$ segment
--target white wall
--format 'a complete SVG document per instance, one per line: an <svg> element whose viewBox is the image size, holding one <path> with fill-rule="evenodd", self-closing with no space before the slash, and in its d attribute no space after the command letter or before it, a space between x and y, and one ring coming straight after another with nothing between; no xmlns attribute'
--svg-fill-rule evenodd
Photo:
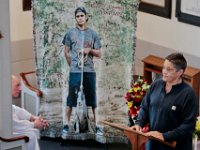
<svg viewBox="0 0 200 150"><path fill-rule="evenodd" d="M199 48L200 50L200 27L188 24L181 22L179 22L175 16L176 0L172 0L172 18L170 19L165 19L167 18L157 16L142 12L138 12L137 20L138 18L137 26L137 30L136 34L138 40L142 40L147 42L168 48L173 49L171 50L179 51L185 53L186 53L200 57Z"/></svg>
<svg viewBox="0 0 200 150"><path fill-rule="evenodd" d="M28 39L26 40L12 41L11 44L11 66L12 74L19 76L20 73L23 72L29 72L35 70L35 63L33 47L33 39Z"/></svg>
<svg viewBox="0 0 200 150"><path fill-rule="evenodd" d="M30 11L23 11L22 4L23 0L9 0L10 4L10 27L11 37L11 41L16 41L28 39L32 39L33 37L33 27L32 12Z"/></svg>
<svg viewBox="0 0 200 150"><path fill-rule="evenodd" d="M12 74L19 76L19 73L24 72L32 71L35 70L35 64L33 48L33 26L32 11L23 11L22 4L23 0L9 0L10 8L10 26L11 46L11 66Z"/></svg>

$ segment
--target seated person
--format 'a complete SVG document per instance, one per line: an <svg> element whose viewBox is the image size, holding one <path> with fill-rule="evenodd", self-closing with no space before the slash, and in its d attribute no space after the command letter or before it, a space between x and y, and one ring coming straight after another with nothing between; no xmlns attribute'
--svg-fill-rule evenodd
<svg viewBox="0 0 200 150"><path fill-rule="evenodd" d="M39 150L39 145L37 139L36 132L36 128L39 129L43 129L47 127L48 125L48 124L47 120L45 120L40 116L35 116L30 113L24 109L16 106L14 105L12 105L13 121L13 134L19 136L21 135L25 135L29 137L29 142L27 143L28 147L27 149L30 150ZM12 97L16 97L15 98L19 96L21 91L20 81L16 76L12 76Z"/></svg>

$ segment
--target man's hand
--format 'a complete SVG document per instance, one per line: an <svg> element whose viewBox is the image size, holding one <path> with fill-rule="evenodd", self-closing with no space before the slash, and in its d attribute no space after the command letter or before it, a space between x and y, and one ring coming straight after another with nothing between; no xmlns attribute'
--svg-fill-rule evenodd
<svg viewBox="0 0 200 150"><path fill-rule="evenodd" d="M31 115L30 120L32 122L34 122L36 120L37 116Z"/></svg>
<svg viewBox="0 0 200 150"><path fill-rule="evenodd" d="M84 55L91 55L96 57L99 58L101 57L101 53L100 49L84 48Z"/></svg>
<svg viewBox="0 0 200 150"><path fill-rule="evenodd" d="M83 51L85 55L88 55L92 49L90 48L84 48L84 51Z"/></svg>
<svg viewBox="0 0 200 150"><path fill-rule="evenodd" d="M135 125L131 127L131 129L141 132L142 132L142 128L138 125Z"/></svg>
<svg viewBox="0 0 200 150"><path fill-rule="evenodd" d="M41 115L37 117L35 117L34 124L34 128L43 129L45 129L48 125L48 121L42 118Z"/></svg>
<svg viewBox="0 0 200 150"><path fill-rule="evenodd" d="M163 137L162 133L161 133L157 131L151 131L146 133L147 136L151 136L159 139L162 141L164 141L164 137Z"/></svg>

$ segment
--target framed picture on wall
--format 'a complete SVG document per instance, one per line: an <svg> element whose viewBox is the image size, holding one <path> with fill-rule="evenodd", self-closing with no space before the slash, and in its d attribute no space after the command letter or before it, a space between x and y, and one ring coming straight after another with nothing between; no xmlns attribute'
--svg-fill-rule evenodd
<svg viewBox="0 0 200 150"><path fill-rule="evenodd" d="M31 0L25 0L21 1L24 3L22 3L23 7L23 11L27 11L31 10Z"/></svg>
<svg viewBox="0 0 200 150"><path fill-rule="evenodd" d="M141 11L145 12L159 16L167 18L171 18L171 6L172 0L140 0L139 9Z"/></svg>
<svg viewBox="0 0 200 150"><path fill-rule="evenodd" d="M176 5L176 17L177 17L179 21L187 23L198 26L200 26L200 1L198 0L177 0Z"/></svg>
<svg viewBox="0 0 200 150"><path fill-rule="evenodd" d="M0 39L4 37L2 35L0 31Z"/></svg>

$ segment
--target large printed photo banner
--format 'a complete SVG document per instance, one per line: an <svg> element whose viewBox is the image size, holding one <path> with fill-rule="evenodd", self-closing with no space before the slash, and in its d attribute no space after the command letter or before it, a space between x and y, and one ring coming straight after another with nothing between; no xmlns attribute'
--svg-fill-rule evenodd
<svg viewBox="0 0 200 150"><path fill-rule="evenodd" d="M96 89L97 99L96 124L91 111L89 107L88 109L90 120L92 123L92 131L78 134L75 131L74 126L76 111L75 107L73 110L71 120L69 126L69 135L64 138L69 139L94 139L102 143L111 142L124 142L126 140L121 131L118 130L103 124L99 121L104 120L125 125L128 125L127 107L124 100L124 93L130 88L133 72L135 48L136 17L139 1L137 0L58 0L32 0L32 4L34 27L34 46L36 66L36 70L39 87L43 91L44 95L40 104L40 112L49 122L49 128L41 132L41 136L54 137L62 137L62 132L63 124L65 120L66 99L68 94L69 67L66 61L64 50L64 46L62 43L63 38L68 30L76 26L76 22L74 12L77 7L81 6L85 7L89 18L88 25L90 28L97 32L101 42L101 51L102 55L100 59L94 58L94 62L96 74L97 85Z"/></svg>

